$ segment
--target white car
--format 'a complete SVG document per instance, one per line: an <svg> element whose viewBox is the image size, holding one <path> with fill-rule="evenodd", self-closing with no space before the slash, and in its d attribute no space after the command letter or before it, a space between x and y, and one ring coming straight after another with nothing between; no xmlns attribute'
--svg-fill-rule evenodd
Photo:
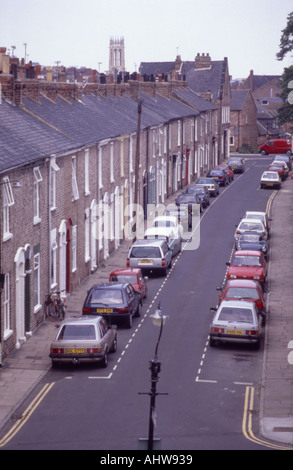
<svg viewBox="0 0 293 470"><path fill-rule="evenodd" d="M273 188L275 187L279 189L281 188L281 179L277 171L268 171L270 170L266 171L262 174L260 182L260 187L263 189L267 188L265 187Z"/></svg>
<svg viewBox="0 0 293 470"><path fill-rule="evenodd" d="M255 232L262 236L265 240L268 238L268 234L266 229L261 220L259 219L253 219L247 218L249 219L242 219L239 224L238 224L235 232L234 237L235 242L237 242L240 235L244 233L245 232Z"/></svg>
<svg viewBox="0 0 293 470"><path fill-rule="evenodd" d="M144 236L145 239L166 239L167 242L172 252L172 256L176 255L177 253L181 252L182 246L182 232L183 230L181 224L179 224L176 217L168 216L159 216L154 219L154 226L146 229Z"/></svg>
<svg viewBox="0 0 293 470"><path fill-rule="evenodd" d="M223 300L218 308L210 309L216 312L210 327L209 343L212 348L218 342L230 342L254 344L257 349L260 344L260 339L262 335L262 329L265 319L255 306L254 302L245 301Z"/></svg>
<svg viewBox="0 0 293 470"><path fill-rule="evenodd" d="M245 219L260 219L265 227L267 231L268 237L269 235L269 222L268 217L266 212L254 211L246 211L244 218Z"/></svg>

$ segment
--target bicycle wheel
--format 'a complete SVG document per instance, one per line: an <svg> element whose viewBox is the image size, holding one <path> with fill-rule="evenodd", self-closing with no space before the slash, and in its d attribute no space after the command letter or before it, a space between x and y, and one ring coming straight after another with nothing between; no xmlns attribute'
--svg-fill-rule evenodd
<svg viewBox="0 0 293 470"><path fill-rule="evenodd" d="M46 306L46 316L52 321L57 321L62 320L62 315L60 314L60 310L57 304L52 303Z"/></svg>

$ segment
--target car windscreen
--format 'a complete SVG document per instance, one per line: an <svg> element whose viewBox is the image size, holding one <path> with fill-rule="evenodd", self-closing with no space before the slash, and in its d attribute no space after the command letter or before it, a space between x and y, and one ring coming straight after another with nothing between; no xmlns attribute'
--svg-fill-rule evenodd
<svg viewBox="0 0 293 470"><path fill-rule="evenodd" d="M101 304L108 305L119 304L123 303L123 298L122 291L117 289L104 289L100 288L102 289L94 289L91 294L89 299L89 303L92 304Z"/></svg>
<svg viewBox="0 0 293 470"><path fill-rule="evenodd" d="M260 267L261 265L260 260L258 256L244 256L240 255L242 256L235 256L231 264L231 266L237 266L242 267L240 266L253 267Z"/></svg>
<svg viewBox="0 0 293 470"><path fill-rule="evenodd" d="M255 230L262 231L263 229L261 224L246 222L242 222L244 223L240 224L240 230L247 230L247 231L251 230Z"/></svg>
<svg viewBox="0 0 293 470"><path fill-rule="evenodd" d="M239 240L240 242L244 242L257 243L261 240L261 239L262 238L257 235L246 235L245 233L241 235L240 234Z"/></svg>
<svg viewBox="0 0 293 470"><path fill-rule="evenodd" d="M132 258L161 258L161 253L159 248L158 247L150 246L140 246L136 247L133 247L131 251L130 256Z"/></svg>
<svg viewBox="0 0 293 470"><path fill-rule="evenodd" d="M94 325L77 325L65 324L62 328L59 334L58 339L59 340L92 340L96 339L95 329Z"/></svg>
<svg viewBox="0 0 293 470"><path fill-rule="evenodd" d="M219 314L218 319L219 321L236 322L242 322L253 323L253 319L252 310L250 309L245 308L223 307Z"/></svg>
<svg viewBox="0 0 293 470"><path fill-rule="evenodd" d="M233 287L229 287L227 291L226 296L228 298L247 299L255 299L255 300L259 298L258 290L251 288Z"/></svg>

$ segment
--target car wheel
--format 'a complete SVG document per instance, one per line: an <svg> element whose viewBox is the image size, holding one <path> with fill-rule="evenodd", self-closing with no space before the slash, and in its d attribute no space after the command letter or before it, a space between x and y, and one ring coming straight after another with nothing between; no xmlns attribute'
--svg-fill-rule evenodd
<svg viewBox="0 0 293 470"><path fill-rule="evenodd" d="M101 365L104 369L105 368L108 366L108 353L106 349L103 359L101 361Z"/></svg>
<svg viewBox="0 0 293 470"><path fill-rule="evenodd" d="M210 347L215 347L216 343L216 341L212 338L210 336L209 343Z"/></svg>
<svg viewBox="0 0 293 470"><path fill-rule="evenodd" d="M140 315L140 303L139 301L137 308L137 309L134 316L137 317L141 316Z"/></svg>
<svg viewBox="0 0 293 470"><path fill-rule="evenodd" d="M112 353L116 352L117 348L117 336L116 336L113 342L110 352Z"/></svg>
<svg viewBox="0 0 293 470"><path fill-rule="evenodd" d="M133 322L132 313L130 313L127 319L126 324L127 328L131 329L132 327Z"/></svg>

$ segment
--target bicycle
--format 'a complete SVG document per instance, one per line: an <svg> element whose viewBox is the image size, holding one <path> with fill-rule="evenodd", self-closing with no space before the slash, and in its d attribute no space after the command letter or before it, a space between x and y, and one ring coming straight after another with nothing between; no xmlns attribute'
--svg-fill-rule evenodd
<svg viewBox="0 0 293 470"><path fill-rule="evenodd" d="M53 291L48 295L47 296L44 304L45 306L45 313L46 317L48 317L50 321L60 321L64 320L65 316L65 307L66 295L62 296L62 299L60 294L64 291Z"/></svg>

